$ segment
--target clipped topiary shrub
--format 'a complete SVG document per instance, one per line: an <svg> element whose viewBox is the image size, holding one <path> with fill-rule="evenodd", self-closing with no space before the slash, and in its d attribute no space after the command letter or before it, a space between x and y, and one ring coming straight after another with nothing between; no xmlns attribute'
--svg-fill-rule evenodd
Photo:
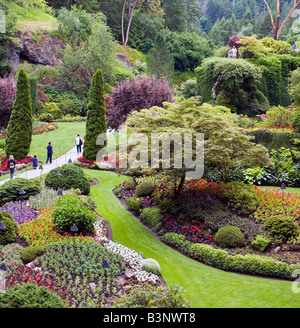
<svg viewBox="0 0 300 328"><path fill-rule="evenodd" d="M215 236L216 243L220 246L224 248L229 248L240 247L244 246L245 241L244 240L244 236L240 229L238 227L232 226L224 226L226 227L221 227L218 231Z"/></svg>
<svg viewBox="0 0 300 328"><path fill-rule="evenodd" d="M45 185L56 190L60 188L64 189L79 188L82 194L88 195L90 191L90 185L89 181L84 172L82 168L73 164L66 164L59 168L60 175L56 175L58 170L59 169L54 169L49 172L45 180Z"/></svg>
<svg viewBox="0 0 300 328"><path fill-rule="evenodd" d="M155 187L154 182L150 181L143 181L137 186L136 191L136 196L138 197L145 196L149 196L153 193L154 187Z"/></svg>
<svg viewBox="0 0 300 328"><path fill-rule="evenodd" d="M57 201L52 213L52 216L55 228L62 233L70 233L70 229L75 223L78 229L78 234L84 234L94 233L94 228L93 223L97 220L97 216L93 211L88 209L81 201L79 201L77 196L61 196Z"/></svg>
<svg viewBox="0 0 300 328"><path fill-rule="evenodd" d="M17 285L12 288L10 288L4 293L0 293L0 308L68 308L64 301L56 294L45 287L39 287L32 283L28 283L24 285Z"/></svg>
<svg viewBox="0 0 300 328"><path fill-rule="evenodd" d="M265 229L268 230L273 237L277 237L286 239L290 237L294 236L297 234L298 228L297 224L294 222L293 218L284 216L285 215L277 215L279 216L274 216L267 219L265 223Z"/></svg>
<svg viewBox="0 0 300 328"><path fill-rule="evenodd" d="M262 252L265 250L265 249L270 243L271 242L269 238L265 236L261 235L256 235L251 241L251 245L258 250Z"/></svg>
<svg viewBox="0 0 300 328"><path fill-rule="evenodd" d="M157 275L160 274L160 267L159 263L155 260L151 258L146 259L142 260L142 269L148 272L150 272Z"/></svg>
<svg viewBox="0 0 300 328"><path fill-rule="evenodd" d="M29 180L24 178L15 178L17 179L10 180L6 182L1 186L0 187L0 204L1 206L8 202L22 199L27 199L31 196L35 195L41 191L41 186L39 182L39 181L32 179ZM20 194L21 189L24 189L25 193L24 195L20 195L19 192Z"/></svg>
<svg viewBox="0 0 300 328"><path fill-rule="evenodd" d="M131 181L127 181L124 185L124 189L126 190L130 190L134 189L135 185L133 180L129 180Z"/></svg>
<svg viewBox="0 0 300 328"><path fill-rule="evenodd" d="M0 230L0 245L4 245L15 242L17 236L18 228L17 224L9 213L5 211L0 211L0 222L3 222L6 228Z"/></svg>
<svg viewBox="0 0 300 328"><path fill-rule="evenodd" d="M37 257L43 253L44 251L44 247L42 246L28 246L30 247L23 248L20 252L21 259L26 263L28 263L32 261Z"/></svg>
<svg viewBox="0 0 300 328"><path fill-rule="evenodd" d="M159 208L154 206L155 207L148 207L143 209L140 216L141 220L155 232L159 231L161 227L162 223L161 221L162 219L162 215Z"/></svg>

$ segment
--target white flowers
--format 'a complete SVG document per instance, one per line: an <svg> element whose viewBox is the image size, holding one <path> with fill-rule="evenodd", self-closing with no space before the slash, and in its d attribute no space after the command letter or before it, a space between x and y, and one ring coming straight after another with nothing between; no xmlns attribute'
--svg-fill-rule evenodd
<svg viewBox="0 0 300 328"><path fill-rule="evenodd" d="M139 254L133 250L130 249L122 245L109 240L105 237L104 236L101 240L101 241L107 249L114 253L121 255L124 261L129 263L129 264L135 275L138 281L144 282L145 281L149 281L153 283L155 283L159 280L159 276L155 274L146 271L142 269L143 261L144 263L144 258Z"/></svg>

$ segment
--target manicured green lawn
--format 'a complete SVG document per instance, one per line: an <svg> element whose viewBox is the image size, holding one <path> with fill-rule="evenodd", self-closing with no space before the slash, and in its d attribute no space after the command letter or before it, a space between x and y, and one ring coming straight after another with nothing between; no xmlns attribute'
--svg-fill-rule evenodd
<svg viewBox="0 0 300 328"><path fill-rule="evenodd" d="M295 193L296 193L300 195L300 188L287 187L284 191L286 192ZM274 190L276 190L283 191L279 188L281 187L273 186L259 186L262 188Z"/></svg>
<svg viewBox="0 0 300 328"><path fill-rule="evenodd" d="M113 187L117 184L130 178L121 176L111 172L97 171L91 171L93 175L101 183L92 187L91 195L97 203L97 212L110 222L112 228L113 240L134 250L142 253L143 257L156 259L160 264L162 277L168 285L176 283L184 287L187 293L186 295L192 302L193 307L232 308L271 308L300 307L300 295L296 294L292 292L292 282L279 280L268 279L226 272L213 268L188 258L157 240L137 219L126 210L112 192Z"/></svg>
<svg viewBox="0 0 300 328"><path fill-rule="evenodd" d="M63 122L61 123L56 123L59 128L53 131L43 134L33 136L29 155L37 155L38 159L44 163L47 157L47 152L46 148L51 141L54 151L53 158L54 159L64 154L70 150L75 146L75 139L78 133L83 139L85 134L85 130L86 122Z"/></svg>

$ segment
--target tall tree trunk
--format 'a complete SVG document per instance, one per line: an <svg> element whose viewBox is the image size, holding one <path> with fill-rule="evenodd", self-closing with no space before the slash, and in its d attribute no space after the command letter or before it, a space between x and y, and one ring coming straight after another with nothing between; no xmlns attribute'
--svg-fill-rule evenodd
<svg viewBox="0 0 300 328"><path fill-rule="evenodd" d="M130 7L129 10L130 14L129 16L129 20L128 22L126 34L125 41L123 44L125 46L127 46L129 35L129 33L131 25L133 15L135 7L139 0L134 0L134 2L135 3L131 4L131 0L129 1L131 9Z"/></svg>
<svg viewBox="0 0 300 328"><path fill-rule="evenodd" d="M274 31L274 32L273 36L275 40L278 40L280 34L283 28L287 22L291 17L293 13L300 3L300 1L294 0L293 3L293 7L288 15L281 25L280 24L280 18L281 14L280 9L280 0L277 0L277 12L276 25L275 25L272 13L269 5L267 1L268 0L263 0L266 5L270 16L272 27Z"/></svg>
<svg viewBox="0 0 300 328"><path fill-rule="evenodd" d="M125 42L124 29L124 19L126 4L127 0L124 0L123 2L123 6L121 20L121 27L122 41L123 46Z"/></svg>

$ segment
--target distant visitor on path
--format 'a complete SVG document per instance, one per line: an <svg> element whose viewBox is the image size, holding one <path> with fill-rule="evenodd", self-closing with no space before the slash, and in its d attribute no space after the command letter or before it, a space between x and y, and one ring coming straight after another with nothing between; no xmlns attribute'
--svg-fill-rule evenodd
<svg viewBox="0 0 300 328"><path fill-rule="evenodd" d="M83 140L81 139L79 133L75 139L75 143L77 148L77 153L81 153L82 149L81 148L83 144Z"/></svg>
<svg viewBox="0 0 300 328"><path fill-rule="evenodd" d="M228 54L228 58L232 58L232 48L230 48Z"/></svg>
<svg viewBox="0 0 300 328"><path fill-rule="evenodd" d="M13 177L15 169L16 162L13 156L14 155L10 155L9 159L7 163L7 167L10 171L10 179L13 179Z"/></svg>
<svg viewBox="0 0 300 328"><path fill-rule="evenodd" d="M51 143L50 141L47 147L47 157L46 164L47 164L49 160L51 165L52 162L53 148L53 146L51 144Z"/></svg>
<svg viewBox="0 0 300 328"><path fill-rule="evenodd" d="M236 58L237 56L237 50L235 46L233 46L233 48L231 50L232 54L232 58Z"/></svg>
<svg viewBox="0 0 300 328"><path fill-rule="evenodd" d="M36 155L34 155L34 157L29 160L31 160L33 164L33 168L36 169L38 166L38 160Z"/></svg>
<svg viewBox="0 0 300 328"><path fill-rule="evenodd" d="M296 50L296 45L295 42L292 46L292 50Z"/></svg>

